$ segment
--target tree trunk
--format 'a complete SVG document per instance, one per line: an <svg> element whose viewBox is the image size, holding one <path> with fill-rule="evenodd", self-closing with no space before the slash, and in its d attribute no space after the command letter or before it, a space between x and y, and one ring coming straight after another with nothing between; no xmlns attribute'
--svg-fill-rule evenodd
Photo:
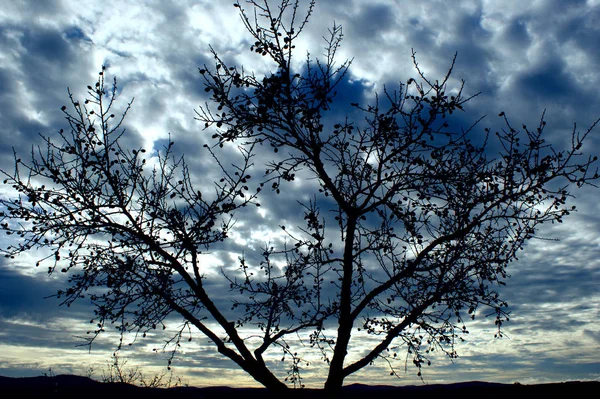
<svg viewBox="0 0 600 399"><path fill-rule="evenodd" d="M344 378L343 370L344 362L347 352L354 320L351 315L351 304L354 254L354 242L356 227L356 217L349 216L346 228L344 255L343 274L340 295L340 314L338 322L338 332L333 357L330 365L328 377L325 386L325 390L334 393L339 392L342 386Z"/></svg>
<svg viewBox="0 0 600 399"><path fill-rule="evenodd" d="M256 381L260 383L271 392L285 392L289 390L289 387L272 374L269 370L265 368L266 369L255 372L250 373Z"/></svg>

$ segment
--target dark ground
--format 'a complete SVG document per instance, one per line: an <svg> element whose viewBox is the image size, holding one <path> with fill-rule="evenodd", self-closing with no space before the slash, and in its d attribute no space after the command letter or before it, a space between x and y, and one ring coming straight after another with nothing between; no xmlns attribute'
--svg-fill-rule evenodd
<svg viewBox="0 0 600 399"><path fill-rule="evenodd" d="M141 398L148 399L179 398L186 399L269 398L328 398L321 391L309 389L291 391L282 395L270 394L267 390L259 388L235 388L219 387L203 388L183 387L163 389L159 388L143 388L130 385L102 383L84 377L65 375L47 377L13 378L0 376L0 397L8 398L17 397L26 398L33 395L38 398L79 398L83 399L100 398ZM456 398L464 399L473 398L487 399L496 398L512 399L531 398L561 398L596 397L600 392L600 381L588 382L573 382L532 385L487 383L483 382L469 382L445 385L427 385L402 387L355 385L345 386L339 397L343 399L408 398L441 398L445 399Z"/></svg>

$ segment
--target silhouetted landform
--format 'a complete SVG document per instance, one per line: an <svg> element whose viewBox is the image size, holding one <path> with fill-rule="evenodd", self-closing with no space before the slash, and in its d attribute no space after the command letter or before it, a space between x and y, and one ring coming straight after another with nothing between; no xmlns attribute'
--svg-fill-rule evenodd
<svg viewBox="0 0 600 399"><path fill-rule="evenodd" d="M314 389L291 390L283 395L271 393L264 388L240 388L218 387L197 388L193 387L158 388L148 388L116 383L102 383L86 377L68 375L48 376L22 378L0 377L0 397L27 397L31 395L41 398L134 398L152 399L157 398L207 399L246 398L328 398L322 391ZM441 398L445 399L456 398L464 399L469 398L487 399L494 398L514 399L519 398L533 399L547 397L586 397L600 392L600 381L585 382L573 381L569 382L530 385L518 384L504 384L480 382L470 382L441 385L427 385L398 387L355 384L344 387L339 397L344 399L413 398Z"/></svg>

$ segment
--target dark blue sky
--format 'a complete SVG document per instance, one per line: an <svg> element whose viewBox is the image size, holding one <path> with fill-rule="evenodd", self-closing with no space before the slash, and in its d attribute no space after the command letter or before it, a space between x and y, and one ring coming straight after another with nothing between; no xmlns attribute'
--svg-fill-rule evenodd
<svg viewBox="0 0 600 399"><path fill-rule="evenodd" d="M185 153L191 169L209 177L215 172L200 151L210 136L194 118L194 110L206 100L198 67L211 63L209 43L227 60L259 74L266 71L264 60L247 51L249 40L230 1L53 1L3 1L0 21L0 168L11 169L12 147L24 154L39 140L38 133L51 134L66 125L59 107L68 102L67 86L80 98L103 64L119 79L121 108L132 96L136 100L127 120L127 144L151 148L167 139L169 132L177 150ZM505 111L515 124L537 125L542 112L546 109L548 140L560 147L568 142L574 121L583 132L600 114L600 2L596 0L495 1L387 0L322 0L298 44L298 66L306 50L317 57L322 51L322 38L334 21L344 27L344 40L338 59L354 58L348 82L344 82L336 112L344 113L344 104L370 100L375 92L416 75L411 60L411 48L415 50L421 68L430 76L443 77L455 52L459 52L452 84L466 79L465 93L482 92L456 121L467 125L486 114L482 127L501 128L500 111ZM544 228L539 235L561 241L532 240L516 262L509 267L512 278L504 292L514 316L506 327L507 339L493 340L493 321L484 318L474 321L468 341L457 348L460 356L452 365L443 357L424 372L427 383L474 380L533 383L552 381L600 379L600 277L600 191L591 189L575 192L578 211L561 225ZM101 369L114 347L110 336L98 342L91 354L75 346L88 327L92 312L83 304L71 309L59 308L55 299L43 299L62 284L34 267L35 255L10 260L0 259L0 375L40 375L51 367L54 372L84 374L90 367ZM259 248L263 241L280 239L278 224L294 225L296 200L305 196L311 183L303 183L263 202L261 213L245 214L228 244L208 259L216 267L234 267L237 254ZM175 364L177 373L191 384L248 384L252 382L201 342L185 348ZM126 355L144 367L163 367L162 357L151 352L160 342L140 341ZM391 379L382 364L346 380L395 384L419 383L411 371L401 380ZM589 138L584 151L600 154L600 128ZM228 300L227 286L216 283L214 291L218 301ZM9 243L9 237L0 237L1 245ZM0 196L9 194L3 187Z"/></svg>

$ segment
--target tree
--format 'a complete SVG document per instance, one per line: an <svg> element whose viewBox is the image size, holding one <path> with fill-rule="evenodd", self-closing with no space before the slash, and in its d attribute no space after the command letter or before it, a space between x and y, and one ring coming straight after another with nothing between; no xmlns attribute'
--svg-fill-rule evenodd
<svg viewBox="0 0 600 399"><path fill-rule="evenodd" d="M289 386L274 373L266 354L278 349L290 360L286 382L303 385L301 372L306 365L295 344L318 352L329 371L324 389L335 392L346 377L381 359L390 365L391 375L399 352L404 349L420 374L431 350L440 350L455 358L454 342L467 332L464 321L487 310L494 315L499 334L509 312L497 289L507 278L506 268L541 224L559 222L575 208L567 205L571 187L589 184L599 176L592 166L598 158L582 156L581 145L594 126L581 135L573 128L571 147L561 151L544 142L544 116L536 128L515 129L502 112L504 128L493 134L476 123L459 132L452 129L449 120L472 98L462 94L463 86L450 87L454 61L441 81L428 79L413 57L417 77L381 94L372 105L350 104L359 120L330 115L337 91L352 62L336 63L336 53L342 41L342 27L334 25L326 41L324 60L307 59L302 69L294 65L295 44L316 5L312 0L302 18L299 1L284 0L275 8L266 1L251 0L252 13L235 3L254 42L250 50L267 58L274 71L262 77L227 64L213 49L215 66L199 69L212 102L199 108L196 118L214 133L215 145L204 147L221 168L222 178L209 190L199 188L183 157L175 157L169 142L149 173L144 150L121 147L121 126L129 108L118 118L111 113L117 85L106 88L104 70L83 104L71 97L72 109L62 108L71 129L45 139L45 147L33 150L29 162L16 158L14 173L2 172L19 196L1 199L3 229L20 237L19 243L4 249L9 258L34 249L49 249L49 272L70 272L70 286L57 294L66 304L87 297L96 305L94 338L112 323L122 332L147 333L175 314L185 322L173 340L178 345L185 331L194 328L209 339L218 350L264 386L277 391ZM259 198L278 195L296 179L319 183L311 201L299 204L304 211L304 226L279 226L287 235L289 243L280 247L264 246L258 265L241 256L238 274L222 271L235 295L231 309L213 300L200 266L201 255L229 237L235 215L243 215L248 205L259 205ZM379 339L362 358L349 359L353 335L368 334ZM219 163L219 147L237 147L241 162L232 168ZM267 146L274 154L264 165L254 165L254 154ZM253 326L255 333L244 336L243 326Z"/></svg>
<svg viewBox="0 0 600 399"><path fill-rule="evenodd" d="M182 382L180 378L172 379L174 378L172 369L166 370L158 374L154 374L151 378L146 377L139 367L130 367L126 369L128 361L121 358L118 351L111 355L111 360L106 362L106 366L101 372L100 381L104 383L113 383L127 384L151 388L170 388L182 386ZM91 378L95 371L91 366L87 373L87 377Z"/></svg>

